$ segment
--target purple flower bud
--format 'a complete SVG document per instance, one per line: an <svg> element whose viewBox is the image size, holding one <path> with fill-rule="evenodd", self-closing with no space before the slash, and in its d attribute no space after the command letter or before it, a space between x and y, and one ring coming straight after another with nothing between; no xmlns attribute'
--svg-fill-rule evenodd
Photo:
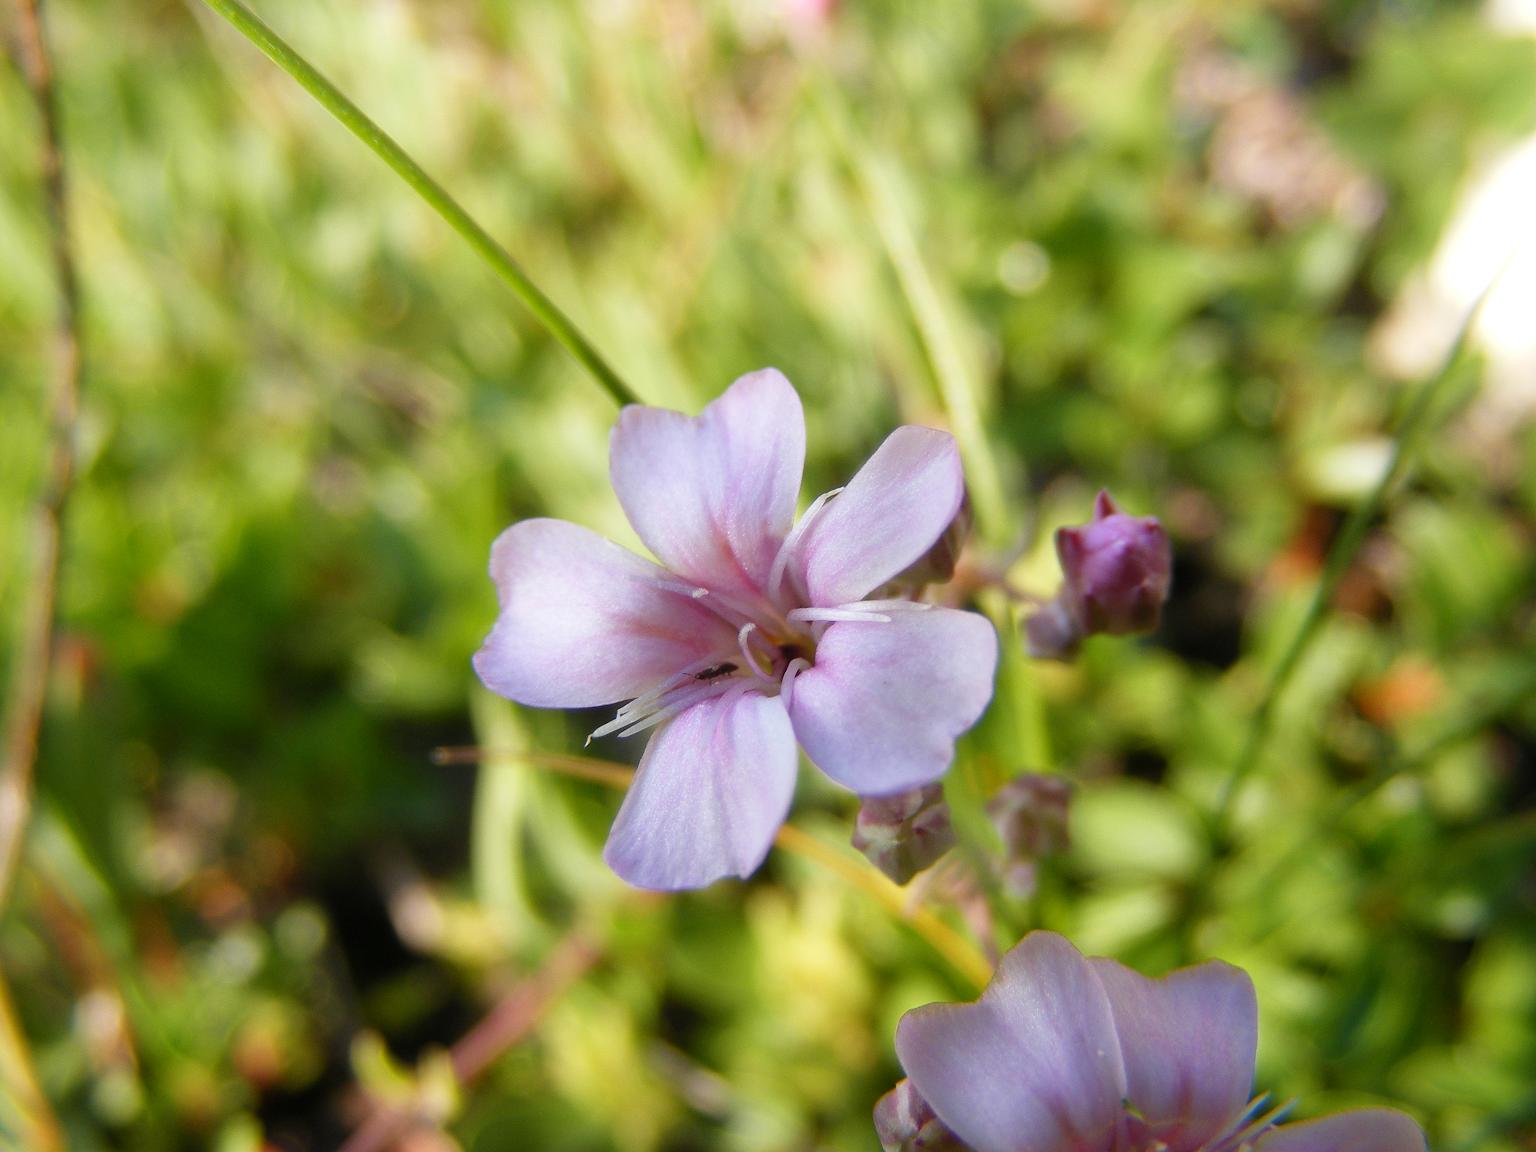
<svg viewBox="0 0 1536 1152"><path fill-rule="evenodd" d="M1061 776L1026 774L1007 782L987 803L986 811L1002 841L1004 851L998 875L1007 893L1018 899L1028 899L1034 894L1037 861L1065 850L1068 845L1068 812L1072 791L1070 782Z"/></svg>
<svg viewBox="0 0 1536 1152"><path fill-rule="evenodd" d="M877 1102L874 1111L874 1122L879 1140L885 1152L966 1152L966 1146L939 1118L907 1079L903 1079Z"/></svg>
<svg viewBox="0 0 1536 1152"><path fill-rule="evenodd" d="M852 844L889 878L899 884L905 884L915 875L935 862L956 843L948 807L944 802L942 784L934 784L889 796L864 798L858 814Z"/></svg>
<svg viewBox="0 0 1536 1152"><path fill-rule="evenodd" d="M1029 654L1038 659L1068 660L1075 654L1083 637L1076 623L1058 598L1046 604L1037 612L1025 620L1024 627Z"/></svg>
<svg viewBox="0 0 1536 1152"><path fill-rule="evenodd" d="M1059 530L1055 539L1065 581L1061 600L1084 635L1096 633L1119 635L1155 630L1170 586L1172 558L1168 537L1156 517L1133 517L1121 513L1107 492L1101 491L1096 499L1094 520L1084 526Z"/></svg>
<svg viewBox="0 0 1536 1152"><path fill-rule="evenodd" d="M1085 525L1060 529L1056 535L1056 546L1065 581L1058 598L1025 623L1031 654L1045 659L1071 657L1082 638L1098 633L1122 635L1155 630L1169 590L1172 563L1171 548L1166 533L1156 517L1134 517L1122 514L1107 492L1101 491L1096 499L1094 519Z"/></svg>
<svg viewBox="0 0 1536 1152"><path fill-rule="evenodd" d="M928 551L887 585L882 594L915 594L928 584L945 583L953 578L961 552L973 526L973 514L967 490L962 493L962 502L954 518Z"/></svg>

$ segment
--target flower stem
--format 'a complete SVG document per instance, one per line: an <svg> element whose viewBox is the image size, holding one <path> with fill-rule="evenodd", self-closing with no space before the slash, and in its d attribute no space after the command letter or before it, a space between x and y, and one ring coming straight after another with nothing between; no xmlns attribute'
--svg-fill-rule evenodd
<svg viewBox="0 0 1536 1152"><path fill-rule="evenodd" d="M338 121L385 162L425 202L501 277L549 334L580 362L619 405L642 402L638 396L573 322L527 275L515 259L447 192L401 146L341 92L309 62L239 0L203 0L208 7L224 19L313 96Z"/></svg>
<svg viewBox="0 0 1536 1152"><path fill-rule="evenodd" d="M992 977L993 966L974 945L928 909L909 906L910 902L902 889L870 866L860 863L792 825L786 824L780 828L775 840L779 848L817 863L839 875L850 884L872 895L894 915L908 923L927 943L978 989L984 988Z"/></svg>
<svg viewBox="0 0 1536 1152"><path fill-rule="evenodd" d="M1228 823L1238 794L1256 767L1274 722L1279 703L1320 626L1337 589L1383 507L1388 493L1408 468L1422 440L1423 430L1445 383L1454 375L1464 359L1470 335L1485 303L1502 277L1502 271L1495 275L1469 309L1439 370L1424 379L1411 397L1399 425L1389 463L1363 501L1352 510L1330 551L1304 614L1274 670L1258 708L1254 712L1237 759L1219 797L1211 822L1211 839L1219 852L1225 847Z"/></svg>
<svg viewBox="0 0 1536 1152"><path fill-rule="evenodd" d="M834 849L805 832L787 824L781 827L774 842L784 851L818 863L869 894L907 924L960 973L980 989L986 985L992 974L992 966L974 945L928 909L909 907L908 895L879 872ZM495 760L521 761L623 791L633 779L633 770L624 765L590 757L459 746L436 748L432 761L444 765L477 763Z"/></svg>
<svg viewBox="0 0 1536 1152"><path fill-rule="evenodd" d="M69 199L53 65L40 0L22 0L17 6L17 30L23 72L41 123L40 163L46 223L56 292L55 319L52 336L53 374L46 393L48 425L43 483L30 519L31 547L22 584L23 612L8 686L3 734L0 738L0 913L7 910L33 816L33 800L38 750L54 648L63 521L75 474L75 442L82 366L78 277L69 228ZM7 1101L7 1118L23 1146L45 1152L64 1149L63 1131L37 1074L27 1036L18 1019L4 974L0 974L0 1096Z"/></svg>
<svg viewBox="0 0 1536 1152"><path fill-rule="evenodd" d="M891 163L860 143L836 94L825 84L816 92L832 133L865 200L928 362L963 458L979 536L992 548L1007 546L1011 532L1002 474L985 432L977 388L959 332L922 255L916 235L901 204Z"/></svg>
<svg viewBox="0 0 1536 1152"><path fill-rule="evenodd" d="M859 191L867 204L885 256L892 269L916 335L926 357L963 460L979 539L990 550L999 551L1011 546L1016 529L1008 511L1008 485L985 430L979 386L953 313L924 257L911 222L901 202L894 163L862 142L835 84L827 82L812 89L819 112ZM984 596L979 603L1003 638L1008 653L999 672L997 698L1014 733L1008 745L1030 770L1048 771L1052 760L1044 702L1029 661L1009 658L1016 647L1017 621L1003 597ZM977 783L986 795L1004 781L989 769Z"/></svg>

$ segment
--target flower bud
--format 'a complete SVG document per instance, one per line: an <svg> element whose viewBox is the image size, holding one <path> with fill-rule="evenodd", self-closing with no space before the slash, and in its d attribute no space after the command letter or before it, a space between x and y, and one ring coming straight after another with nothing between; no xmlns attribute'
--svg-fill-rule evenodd
<svg viewBox="0 0 1536 1152"><path fill-rule="evenodd" d="M1061 529L1055 540L1065 579L1064 602L1084 634L1101 633L1120 635L1155 630L1170 586L1172 558L1168 537L1156 517L1133 517L1121 513L1107 492L1101 492L1095 502L1095 519L1083 527Z"/></svg>
<svg viewBox="0 0 1536 1152"><path fill-rule="evenodd" d="M961 504L950 524L925 554L885 585L877 595L917 595L925 585L946 583L953 578L960 555L972 528L973 516L968 491L963 494Z"/></svg>
<svg viewBox="0 0 1536 1152"><path fill-rule="evenodd" d="M852 838L852 845L894 882L903 885L954 846L956 841L941 784L932 785L889 796L863 798Z"/></svg>
<svg viewBox="0 0 1536 1152"><path fill-rule="evenodd" d="M906 1078L877 1102L874 1111L874 1124L884 1152L966 1152L966 1145L948 1128Z"/></svg>
<svg viewBox="0 0 1536 1152"><path fill-rule="evenodd" d="M1068 813L1072 790L1070 782L1065 777L1030 773L1011 779L987 802L986 811L1002 842L1004 853L997 873L1005 890L1016 899L1024 900L1033 896L1036 885L1036 865L1039 860L1064 851L1068 845Z"/></svg>
<svg viewBox="0 0 1536 1152"><path fill-rule="evenodd" d="M1029 654L1035 658L1064 660L1072 657L1076 652L1082 638L1076 622L1058 598L1046 604L1023 623Z"/></svg>
<svg viewBox="0 0 1536 1152"><path fill-rule="evenodd" d="M1070 657L1083 637L1097 633L1120 635L1151 631L1157 627L1171 580L1172 557L1168 537L1156 517L1132 517L1121 513L1107 492L1098 493L1093 520L1083 526L1059 529L1055 542L1065 581L1057 599L1025 624L1032 655L1050 658Z"/></svg>

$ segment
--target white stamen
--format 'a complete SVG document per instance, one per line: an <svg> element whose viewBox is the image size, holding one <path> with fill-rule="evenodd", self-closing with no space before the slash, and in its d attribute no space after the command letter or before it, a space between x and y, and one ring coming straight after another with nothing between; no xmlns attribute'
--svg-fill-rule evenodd
<svg viewBox="0 0 1536 1152"><path fill-rule="evenodd" d="M627 702L618 709L616 717L632 716L651 709L666 693L697 678L698 674L719 664L718 658L712 656L696 661L664 680L658 685Z"/></svg>
<svg viewBox="0 0 1536 1152"><path fill-rule="evenodd" d="M695 599L707 595L708 590L687 582L663 576L641 576L640 579L658 589L683 595Z"/></svg>
<svg viewBox="0 0 1536 1152"><path fill-rule="evenodd" d="M687 687L676 684L649 692L646 698L637 698L618 712L614 718L589 734L585 742L616 732L622 737L630 735L660 723L691 705L721 694L731 687L729 676ZM691 679L693 673L679 673L683 681Z"/></svg>
<svg viewBox="0 0 1536 1152"><path fill-rule="evenodd" d="M792 622L865 622L888 623L892 621L890 616L870 611L852 608L818 608L812 607L795 609L788 613L788 619Z"/></svg>
<svg viewBox="0 0 1536 1152"><path fill-rule="evenodd" d="M636 697L620 707L615 716L621 717L634 715L651 708L668 692L692 678L695 673L710 665L701 663L697 669L686 669L670 677L654 688Z"/></svg>
<svg viewBox="0 0 1536 1152"><path fill-rule="evenodd" d="M756 678L770 684L774 683L773 677L765 673L749 647L749 637L759 629L755 623L748 623L741 628L738 634L738 643L740 651L746 666Z"/></svg>
<svg viewBox="0 0 1536 1152"><path fill-rule="evenodd" d="M761 613L738 602L734 598L709 589L699 588L693 594L693 598L700 604L735 629Z"/></svg>
<svg viewBox="0 0 1536 1152"><path fill-rule="evenodd" d="M823 494L814 500L783 541L772 563L767 584L768 595L777 600L792 553L812 522L829 500L845 489L838 487Z"/></svg>
<svg viewBox="0 0 1536 1152"><path fill-rule="evenodd" d="M802 657L798 657L790 661L784 672L780 691L780 695L786 711L792 706L794 683L799 673L812 666L810 661Z"/></svg>
<svg viewBox="0 0 1536 1152"><path fill-rule="evenodd" d="M839 609L876 612L929 611L934 605L927 603L898 598L859 601L840 605Z"/></svg>
<svg viewBox="0 0 1536 1152"><path fill-rule="evenodd" d="M673 704L658 710L629 726L619 730L617 734L622 738L641 732L658 725L672 718L685 709L689 705L681 704Z"/></svg>

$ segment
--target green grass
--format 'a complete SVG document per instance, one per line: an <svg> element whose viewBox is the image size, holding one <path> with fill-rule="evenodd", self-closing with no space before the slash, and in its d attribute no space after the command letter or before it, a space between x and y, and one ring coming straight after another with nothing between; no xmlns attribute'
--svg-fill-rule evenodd
<svg viewBox="0 0 1536 1152"><path fill-rule="evenodd" d="M1260 1088L1300 1099L1301 1115L1373 1101L1410 1109L1437 1148L1518 1152L1536 1138L1536 816L1536 433L1478 422L1475 366L1448 379L1402 480L1387 490L1279 698L1263 695L1305 617L1330 547L1372 483L1348 464L1399 429L1412 392L1373 369L1372 326L1433 246L1470 166L1536 126L1536 46L1495 38L1468 5L954 5L842 4L825 39L792 48L763 4L398 5L268 0L258 13L440 182L648 402L695 410L741 373L774 364L801 389L809 424L808 492L840 484L896 422L946 423L963 436L982 525L973 556L1051 594L1050 529L1087 516L1097 487L1168 525L1178 555L1174 598L1155 638L1092 641L1074 666L1009 666L995 712L963 746L954 803L974 805L997 780L1049 764L1079 781L1071 850L1045 864L1037 900L994 904L999 942L1041 925L1152 972L1211 955L1245 966L1260 989ZM561 515L635 544L606 482L612 400L451 228L301 89L202 5L77 3L50 4L85 314L81 467L66 526L59 643L24 867L0 926L0 955L34 1067L73 1149L331 1149L354 1127L348 1091L422 1073L574 928L601 957L444 1120L470 1150L869 1149L871 1104L899 1075L890 1038L906 1007L973 994L963 977L870 893L804 856L777 852L754 881L659 901L632 896L600 863L614 792L522 763L435 765L440 744L578 752L591 718L517 709L479 690L467 662L494 618L489 541L517 517ZM37 170L38 123L18 71L0 72L0 593L8 674L28 507L39 482L52 293ZM1314 145L1381 196L1377 220L1337 213L1302 188L1235 187L1216 160L1257 131L1232 102L1192 95L1201 60L1294 115L1275 155ZM852 798L806 773L793 822L831 844L850 832ZM1206 831L1262 708L1272 718L1215 858ZM0 1105L0 1147L14 1122L14 1083Z"/></svg>

